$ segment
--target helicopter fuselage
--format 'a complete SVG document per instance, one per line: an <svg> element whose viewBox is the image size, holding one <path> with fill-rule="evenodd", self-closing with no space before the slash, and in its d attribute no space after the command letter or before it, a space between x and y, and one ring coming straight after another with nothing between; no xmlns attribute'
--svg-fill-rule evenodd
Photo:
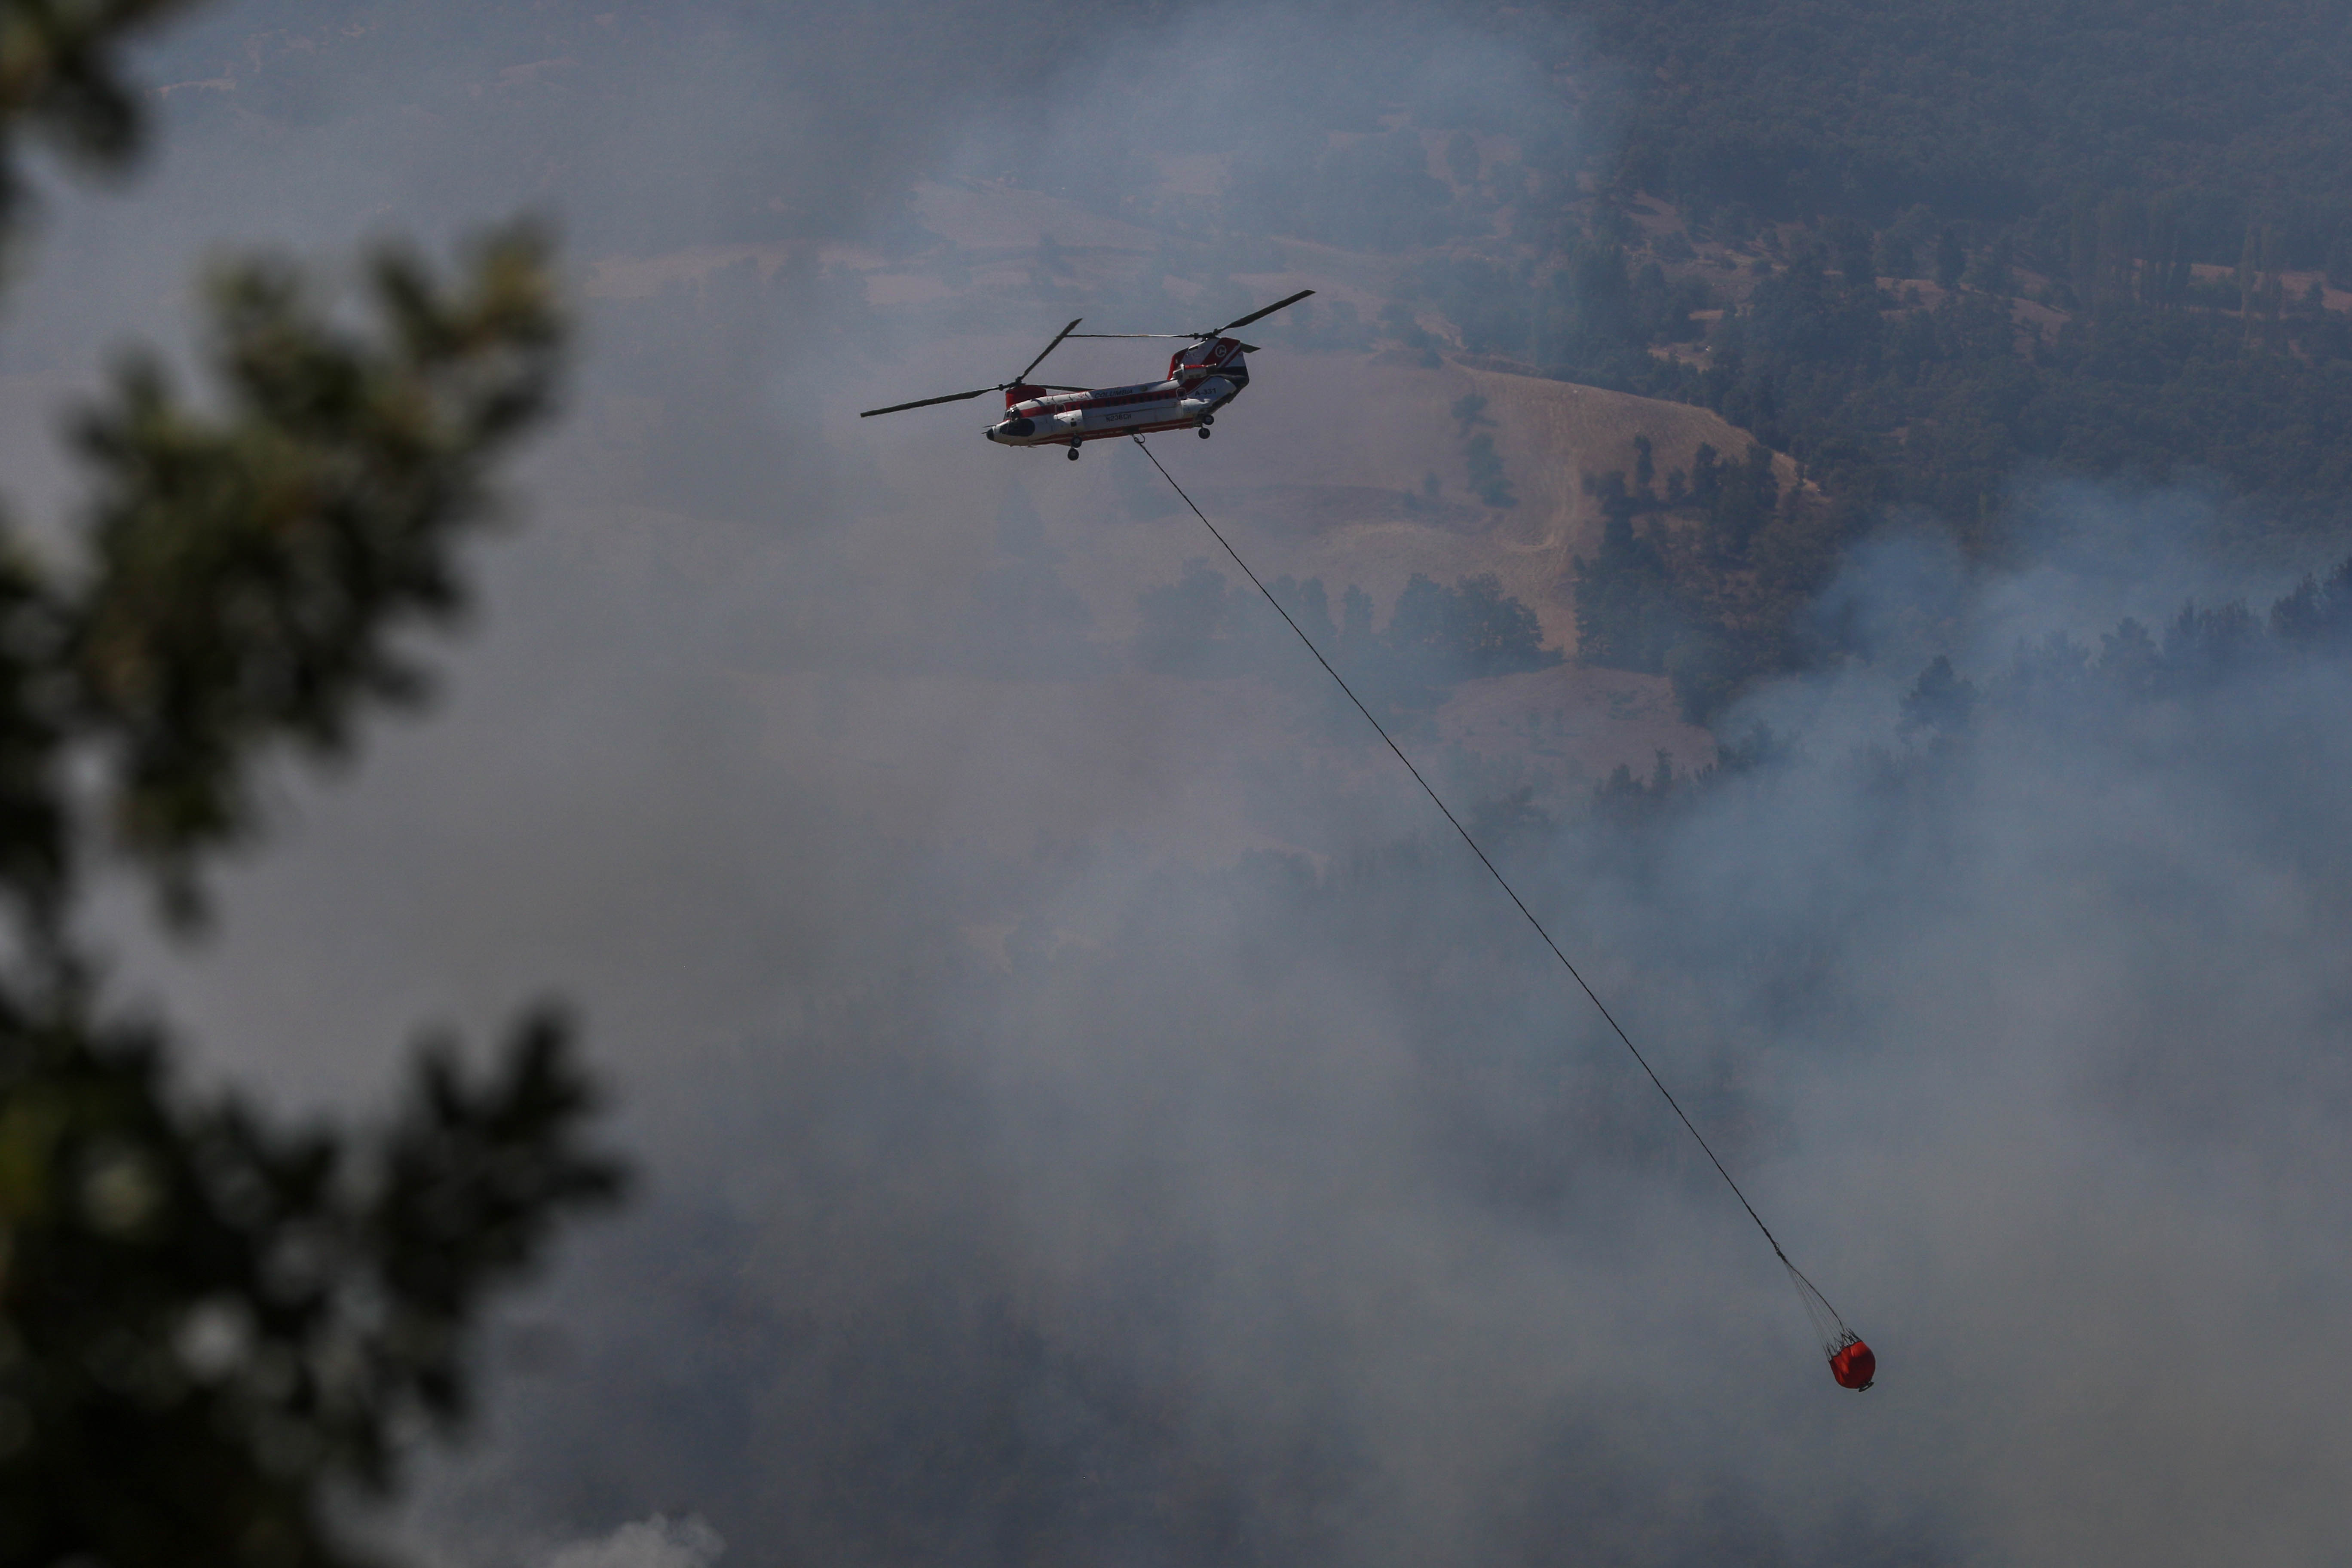
<svg viewBox="0 0 2352 1568"><path fill-rule="evenodd" d="M1054 391L1020 384L1005 388L1006 406L1004 417L983 432L990 442L1016 447L1056 446L1073 447L1087 441L1202 426L1248 384L1244 345L1234 339L1221 338L1191 345L1171 358L1167 377L1155 383L1076 391Z"/></svg>

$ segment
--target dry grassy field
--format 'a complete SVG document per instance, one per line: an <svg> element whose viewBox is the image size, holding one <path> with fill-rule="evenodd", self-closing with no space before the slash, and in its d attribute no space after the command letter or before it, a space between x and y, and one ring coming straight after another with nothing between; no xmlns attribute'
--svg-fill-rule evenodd
<svg viewBox="0 0 2352 1568"><path fill-rule="evenodd" d="M1575 665L1574 558L1595 550L1601 520L1586 478L1635 467L1635 437L1647 437L1660 483L1706 444L1734 457L1748 445L1743 434L1705 410L1417 354L1317 352L1273 346L1252 357L1253 383L1205 440L1162 435L1152 448L1265 577L1321 578L1333 600L1360 585L1384 614L1414 573L1445 583L1490 573L1538 616L1546 644L1570 657L1559 668L1465 686L1421 741L1457 744L1559 782L1598 778L1621 763L1645 770L1661 748L1689 768L1712 758L1708 733L1679 721L1664 679ZM924 226L953 241L969 277L950 290L931 264L828 249L815 264L864 283L865 307L900 343L896 354L830 355L826 379L796 400L823 429L836 498L856 522L829 543L833 570L891 585L889 623L856 627L859 637L911 642L972 616L973 584L1005 564L1004 517L1034 518L1032 552L1085 607L1088 638L1112 648L1135 633L1139 595L1204 560L1238 586L1240 575L1141 457L1125 443L1096 443L1074 464L1057 449L1007 450L980 441L993 396L869 421L857 409L980 384L1017 371L1097 282L1142 264L1149 234L1033 193L936 188L918 205ZM781 248L717 247L670 256L604 258L589 270L591 294L619 300L681 288L751 259L765 273L792 260ZM1292 268L1234 279L1270 299L1303 287L1368 308L1384 281L1385 258L1285 246ZM1108 385L1158 376L1168 344L1099 340L1065 344L1044 373L1062 382ZM1473 489L1465 441L1488 436L1517 502L1490 507ZM1049 234L1071 262L1065 300L1039 298L1027 260ZM1116 328L1181 325L1192 313L1170 278L1168 322L1090 322ZM1454 411L1471 394L1485 399L1475 426ZM628 422L617 394L604 416L618 436ZM939 323L989 321L985 334ZM661 549L688 549L689 526Z"/></svg>

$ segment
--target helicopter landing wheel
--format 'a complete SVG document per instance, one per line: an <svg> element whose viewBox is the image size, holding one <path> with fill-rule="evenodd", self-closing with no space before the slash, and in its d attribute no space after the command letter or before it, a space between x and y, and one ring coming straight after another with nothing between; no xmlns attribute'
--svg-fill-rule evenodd
<svg viewBox="0 0 2352 1568"><path fill-rule="evenodd" d="M1198 421L1199 426L1205 427L1213 425L1213 415L1204 415Z"/></svg>
<svg viewBox="0 0 2352 1568"><path fill-rule="evenodd" d="M1080 447L1076 443L1072 443L1066 453L1067 459L1071 461L1078 460L1080 454Z"/></svg>
<svg viewBox="0 0 2352 1568"><path fill-rule="evenodd" d="M1204 440L1210 438L1213 433L1210 429L1205 427L1205 421L1203 426L1196 429L1196 434L1198 437Z"/></svg>

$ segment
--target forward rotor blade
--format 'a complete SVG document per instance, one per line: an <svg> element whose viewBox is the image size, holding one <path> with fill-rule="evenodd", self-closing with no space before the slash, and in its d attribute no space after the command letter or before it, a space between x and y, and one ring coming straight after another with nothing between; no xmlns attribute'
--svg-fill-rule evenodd
<svg viewBox="0 0 2352 1568"><path fill-rule="evenodd" d="M1201 334L1186 333L1158 333L1138 332L1134 333L1069 333L1070 337L1076 339L1176 339L1192 341Z"/></svg>
<svg viewBox="0 0 2352 1568"><path fill-rule="evenodd" d="M1310 288L1225 324L1211 332L1200 334L1204 337L1221 336L1237 328L1249 324L1308 297L1317 291Z"/></svg>
<svg viewBox="0 0 2352 1568"><path fill-rule="evenodd" d="M1078 318L1067 324L1015 378L1015 384L1025 382L1026 376L1066 338L1071 336L1074 330L1084 318Z"/></svg>
<svg viewBox="0 0 2352 1568"><path fill-rule="evenodd" d="M1001 384L997 386L987 387L963 393L925 399L862 412L859 416L864 417L973 398L990 392L1001 390L1005 384Z"/></svg>

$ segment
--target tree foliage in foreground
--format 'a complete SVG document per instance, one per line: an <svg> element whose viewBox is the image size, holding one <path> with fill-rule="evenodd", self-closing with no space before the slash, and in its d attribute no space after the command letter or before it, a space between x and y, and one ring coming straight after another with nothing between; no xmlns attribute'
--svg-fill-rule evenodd
<svg viewBox="0 0 2352 1568"><path fill-rule="evenodd" d="M173 1079L172 1031L112 1002L74 917L94 874L124 865L153 885L171 930L200 923L205 864L257 832L254 776L278 752L341 753L371 709L416 700L425 687L410 639L463 608L457 548L492 514L494 465L549 410L562 335L540 241L519 230L483 242L454 280L396 248L374 258L363 326L281 261L228 267L210 289L212 395L191 402L152 358L131 360L74 427L90 486L81 551L61 564L0 532L0 1568L337 1565L362 1561L333 1526L338 1506L390 1489L407 1443L467 1414L468 1331L489 1291L532 1262L566 1211L614 1195L621 1173L582 1136L592 1097L554 1008L521 1019L495 1067L469 1072L453 1041L429 1042L394 1114L365 1128L279 1127L232 1093L199 1094ZM137 107L113 60L129 32L177 7L156 0L0 0L0 224L22 217L13 156L28 132L99 168L121 165L139 146Z"/></svg>

